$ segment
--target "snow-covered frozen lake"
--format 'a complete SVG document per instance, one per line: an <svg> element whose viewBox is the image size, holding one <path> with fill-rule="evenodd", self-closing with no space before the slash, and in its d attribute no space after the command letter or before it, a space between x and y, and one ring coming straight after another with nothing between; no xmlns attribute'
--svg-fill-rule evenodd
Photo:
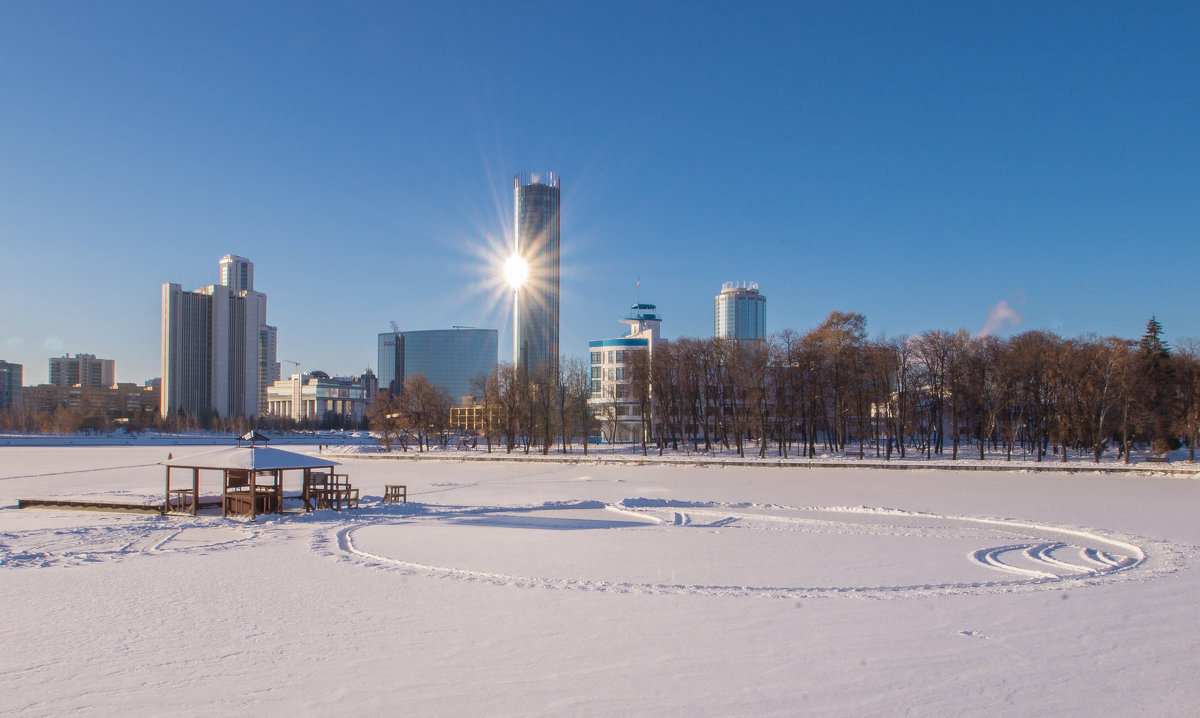
<svg viewBox="0 0 1200 718"><path fill-rule="evenodd" d="M128 502L161 501L166 446L0 448L0 714L131 713L309 715L402 713L420 715L876 715L1182 715L1200 712L1200 520L1200 481L1190 478L1080 473L731 467L388 460L338 457L364 496L360 510L262 517L255 523L213 516L173 517L14 508L18 498L94 498ZM409 505L379 504L386 483L407 483ZM202 492L216 493L218 478L202 478ZM207 447L173 447L176 457Z"/></svg>

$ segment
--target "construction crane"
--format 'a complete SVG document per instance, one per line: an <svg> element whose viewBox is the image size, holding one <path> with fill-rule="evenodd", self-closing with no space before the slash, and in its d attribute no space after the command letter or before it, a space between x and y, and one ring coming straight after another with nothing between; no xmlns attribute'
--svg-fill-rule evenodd
<svg viewBox="0 0 1200 718"><path fill-rule="evenodd" d="M299 373L300 363L296 361L292 360L282 359L281 362L283 363L292 364L294 367L295 373Z"/></svg>

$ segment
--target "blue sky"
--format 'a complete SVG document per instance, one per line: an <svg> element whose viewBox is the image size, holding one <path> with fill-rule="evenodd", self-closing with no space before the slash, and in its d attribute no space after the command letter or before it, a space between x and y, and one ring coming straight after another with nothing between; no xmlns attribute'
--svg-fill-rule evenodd
<svg viewBox="0 0 1200 718"><path fill-rule="evenodd" d="M160 286L171 280L191 289L217 281L217 260L229 252L253 259L283 359L342 375L375 366L375 335L394 321L404 330L472 326L500 329L501 359L511 344L509 307L490 267L512 226L512 175L547 168L563 177L563 354L582 356L588 340L620 335L616 319L638 298L658 304L666 337L712 335L713 298L724 280L757 280L768 299L768 330L813 328L832 310L863 312L871 335L982 327L997 306L1012 312L1000 334L1031 329L1137 336L1154 313L1172 340L1200 336L1196 281L1200 178L1200 5L1193 3L694 3L118 3L0 2L0 306L0 359L24 363L26 384L45 381L48 356L84 352L116 360L120 382L159 376Z"/></svg>

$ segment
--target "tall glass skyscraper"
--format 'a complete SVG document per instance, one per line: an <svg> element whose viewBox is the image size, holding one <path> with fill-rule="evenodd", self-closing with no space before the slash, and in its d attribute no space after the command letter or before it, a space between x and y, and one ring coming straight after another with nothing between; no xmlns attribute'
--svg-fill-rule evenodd
<svg viewBox="0 0 1200 718"><path fill-rule="evenodd" d="M765 308L766 298L759 293L759 285L755 282L725 282L719 295L715 296L715 338L744 341L765 339Z"/></svg>
<svg viewBox="0 0 1200 718"><path fill-rule="evenodd" d="M515 253L524 260L528 268L528 278L516 292L516 308L514 324L514 363L532 371L546 364L557 372L560 344L560 178L553 173L538 174L524 173L514 177L515 233Z"/></svg>

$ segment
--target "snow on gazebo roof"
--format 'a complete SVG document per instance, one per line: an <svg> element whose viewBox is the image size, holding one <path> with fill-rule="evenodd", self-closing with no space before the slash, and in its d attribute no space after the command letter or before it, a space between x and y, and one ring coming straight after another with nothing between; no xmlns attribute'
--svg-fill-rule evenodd
<svg viewBox="0 0 1200 718"><path fill-rule="evenodd" d="M187 457L174 458L160 463L169 467L224 470L229 469L238 469L260 471L314 468L329 468L339 464L336 462L274 448L237 446L221 448Z"/></svg>

